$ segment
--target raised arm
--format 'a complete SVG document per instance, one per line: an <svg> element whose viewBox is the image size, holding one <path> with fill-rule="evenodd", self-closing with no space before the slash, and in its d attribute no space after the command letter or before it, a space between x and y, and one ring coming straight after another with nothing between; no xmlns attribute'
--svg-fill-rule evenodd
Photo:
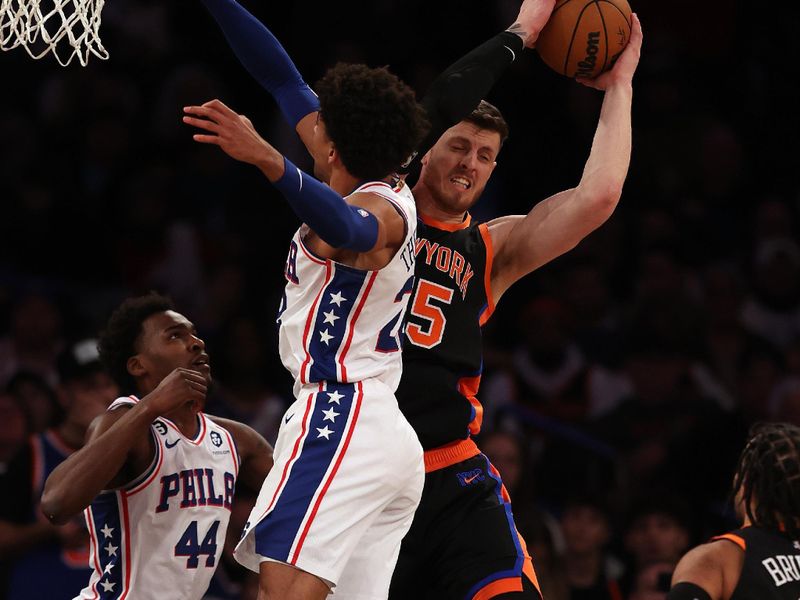
<svg viewBox="0 0 800 600"><path fill-rule="evenodd" d="M632 17L632 31L629 43L612 70L593 80L580 80L585 84L605 91L600 117L589 157L577 187L556 194L535 205L527 215L514 217L502 217L489 223L494 253L491 280L495 303L509 287L520 278L573 248L586 236L606 221L616 208L628 170L631 150L631 121L632 79L639 60L642 38L642 29L635 13Z"/></svg>
<svg viewBox="0 0 800 600"><path fill-rule="evenodd" d="M402 218L386 201L373 201L373 194L356 194L352 196L353 204L348 204L340 194L298 168L261 137L247 118L236 113L219 100L213 100L201 106L185 107L183 121L207 132L194 135L195 141L217 145L232 158L257 166L283 195L298 217L305 223L327 244L333 248L353 251L359 253L375 252L398 245L402 240L403 225Z"/></svg>
<svg viewBox="0 0 800 600"><path fill-rule="evenodd" d="M272 33L250 13L234 0L201 0L217 22L237 58L259 84L272 95L279 106L287 122L294 127L306 147L310 152L314 125L319 107L317 97L304 80L286 51Z"/></svg>
<svg viewBox="0 0 800 600"><path fill-rule="evenodd" d="M447 68L435 79L421 102L426 111L430 125L429 132L419 147L403 165L403 173L409 173L417 167L420 158L432 147L445 131L469 115L487 94L504 72L524 49L533 47L540 32L549 18L556 0L524 0L514 23L507 29L470 51Z"/></svg>
<svg viewBox="0 0 800 600"><path fill-rule="evenodd" d="M179 368L162 380L158 387L131 408L122 407L102 415L95 420L87 433L87 442L81 449L71 455L52 472L46 481L41 502L42 513L53 523L62 524L86 508L102 490L124 485L143 470L152 458L154 450L150 436L150 426L156 418L188 401L205 399L206 379L198 372Z"/></svg>

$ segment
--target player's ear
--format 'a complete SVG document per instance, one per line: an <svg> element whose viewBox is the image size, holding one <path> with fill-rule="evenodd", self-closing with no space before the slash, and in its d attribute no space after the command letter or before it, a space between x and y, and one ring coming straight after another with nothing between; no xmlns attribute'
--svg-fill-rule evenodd
<svg viewBox="0 0 800 600"><path fill-rule="evenodd" d="M143 363L138 354L133 356L132 356L127 360L126 367L129 374L135 378L141 377L147 373L147 370Z"/></svg>
<svg viewBox="0 0 800 600"><path fill-rule="evenodd" d="M429 161L430 154L430 150L424 154L420 161L422 165L427 165Z"/></svg>

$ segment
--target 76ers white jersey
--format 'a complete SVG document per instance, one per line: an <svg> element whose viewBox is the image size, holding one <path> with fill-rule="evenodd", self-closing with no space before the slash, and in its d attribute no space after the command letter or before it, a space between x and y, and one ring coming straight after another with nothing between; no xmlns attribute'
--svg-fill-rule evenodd
<svg viewBox="0 0 800 600"><path fill-rule="evenodd" d="M413 285L414 265L414 247L417 223L416 210L412 194L403 183L394 188L384 182L370 182L359 187L352 193L367 192L377 194L393 204L405 220L406 234L403 245L384 268L374 271L364 271L316 256L304 245L301 227L291 241L285 272L287 283L278 319L280 327L279 348L282 362L295 379L295 394L303 385L324 381L353 382L375 377L394 391L397 387L402 370L401 355L401 338L404 314Z"/></svg>
<svg viewBox="0 0 800 600"><path fill-rule="evenodd" d="M76 599L118 600L129 599L199 600L203 596L220 559L227 529L239 465L239 459L231 434L202 413L198 413L199 431L195 439L186 438L170 420L161 417L150 426L156 448L154 460L149 469L124 489L101 492L85 512L91 543L90 566L93 570L89 584ZM118 398L108 409L138 403L137 397Z"/></svg>

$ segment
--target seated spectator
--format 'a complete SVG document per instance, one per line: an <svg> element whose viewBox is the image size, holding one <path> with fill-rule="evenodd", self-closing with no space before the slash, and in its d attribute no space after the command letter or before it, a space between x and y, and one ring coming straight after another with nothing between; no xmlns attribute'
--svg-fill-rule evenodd
<svg viewBox="0 0 800 600"><path fill-rule="evenodd" d="M85 434L93 419L104 411L118 394L118 388L100 366L95 339L88 339L70 346L58 359L58 368L61 381L57 388L58 399L64 410L64 417L60 424L43 432L34 434L12 461L4 488L17 490L14 494L3 494L0 500L0 559L11 562L8 586L0 596L9 600L69 600L78 594L89 576L89 538L82 517L62 526L51 525L39 511L40 496L46 479L52 470L83 445Z"/></svg>
<svg viewBox="0 0 800 600"><path fill-rule="evenodd" d="M607 548L612 532L608 507L598 498L597 494L586 494L579 496L573 496L567 502L560 519L561 530L564 538L565 550L563 557L565 571L570 590L570 600L622 600L622 591L618 581L624 570L622 563L608 553Z"/></svg>

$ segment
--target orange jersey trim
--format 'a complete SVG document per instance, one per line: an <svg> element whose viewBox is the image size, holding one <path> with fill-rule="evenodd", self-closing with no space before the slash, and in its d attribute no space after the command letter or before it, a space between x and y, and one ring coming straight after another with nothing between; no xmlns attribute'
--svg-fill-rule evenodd
<svg viewBox="0 0 800 600"><path fill-rule="evenodd" d="M493 260L493 246L491 236L487 224L483 223L478 226L486 248L486 259L484 277L484 284L487 301L487 308L480 314L479 323L482 327L486 323L493 313L495 309L495 305L492 292L491 279Z"/></svg>
<svg viewBox="0 0 800 600"><path fill-rule="evenodd" d="M471 223L471 215L467 212L465 219L459 223L450 223L439 221L420 213L418 218L425 224L438 229L451 232L466 229Z"/></svg>
<svg viewBox="0 0 800 600"><path fill-rule="evenodd" d="M473 596L472 600L489 600L504 593L519 592L523 591L522 581L520 577L500 579L488 584L482 588Z"/></svg>
<svg viewBox="0 0 800 600"><path fill-rule="evenodd" d="M480 431L482 424L484 410L481 403L477 398L478 389L480 385L481 375L471 377L463 377L458 380L458 392L468 400L472 406L475 412L475 416L468 425L469 430L472 435L477 435Z"/></svg>
<svg viewBox="0 0 800 600"><path fill-rule="evenodd" d="M521 534L516 529L515 532L518 538L524 557L522 572L531 582L535 587L541 596L543 596L539 582L532 561L532 559L528 551L526 543Z"/></svg>
<svg viewBox="0 0 800 600"><path fill-rule="evenodd" d="M723 540L727 540L734 543L740 547L744 552L746 549L746 543L744 539L737 535L728 533L718 536L713 537L711 541Z"/></svg>
<svg viewBox="0 0 800 600"><path fill-rule="evenodd" d="M475 443L470 437L463 440L433 449L424 452L424 456L425 472L428 473L448 467L478 455L480 451Z"/></svg>

